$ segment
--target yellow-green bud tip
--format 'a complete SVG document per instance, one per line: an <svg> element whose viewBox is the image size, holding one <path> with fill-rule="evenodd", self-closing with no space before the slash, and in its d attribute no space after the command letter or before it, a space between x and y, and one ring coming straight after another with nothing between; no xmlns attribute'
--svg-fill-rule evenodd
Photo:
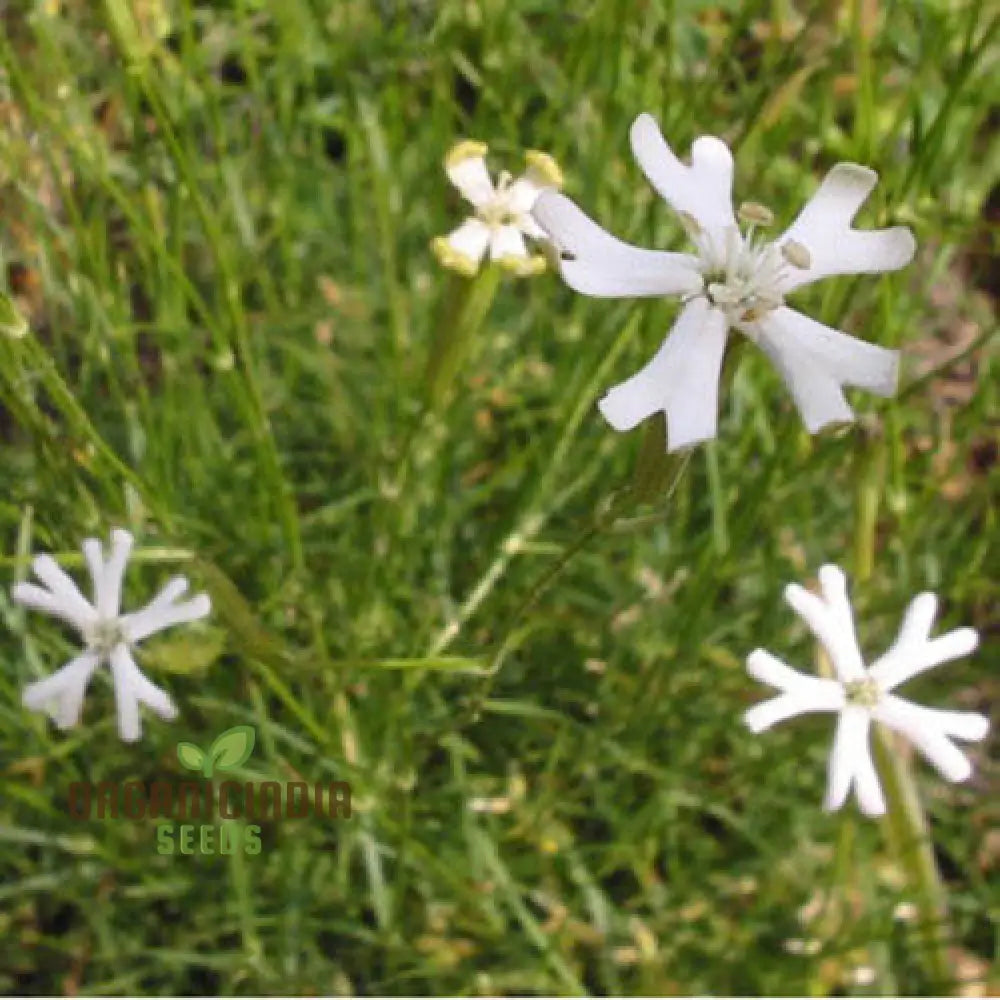
<svg viewBox="0 0 1000 1000"><path fill-rule="evenodd" d="M558 164L550 154L535 150L528 150L525 155L525 159L530 177L542 186L556 188L562 188L564 181L563 174Z"/></svg>
<svg viewBox="0 0 1000 1000"><path fill-rule="evenodd" d="M446 236L438 236L431 241L431 249L438 262L444 267L457 272L467 277L474 277L478 270L478 263L467 255L456 250Z"/></svg>
<svg viewBox="0 0 1000 1000"><path fill-rule="evenodd" d="M488 144L475 140L461 140L452 147L447 154L444 161L445 169L449 170L466 160L485 156L488 149Z"/></svg>

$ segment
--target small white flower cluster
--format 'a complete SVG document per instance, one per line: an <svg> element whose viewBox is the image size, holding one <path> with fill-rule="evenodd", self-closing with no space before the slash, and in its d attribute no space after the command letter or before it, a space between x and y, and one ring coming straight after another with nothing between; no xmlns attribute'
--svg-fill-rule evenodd
<svg viewBox="0 0 1000 1000"><path fill-rule="evenodd" d="M119 733L122 741L136 741L141 735L139 704L144 704L167 721L176 717L177 711L168 693L151 682L140 670L133 656L133 647L148 637L174 625L199 619L210 613L210 600L204 593L182 602L189 581L180 576L169 581L159 594L143 608L123 615L121 608L124 577L133 542L130 532L118 529L111 532L110 553L105 557L99 540L88 537L81 546L93 585L93 602L87 601L73 580L49 554L38 555L31 564L35 575L44 586L23 581L13 588L13 599L29 608L49 614L70 624L80 635L84 650L53 675L28 685L23 693L23 704L30 709L47 711L61 729L78 724L89 680L102 663L109 664L115 695Z"/></svg>
<svg viewBox="0 0 1000 1000"><path fill-rule="evenodd" d="M445 158L445 170L452 183L475 209L475 214L448 235L436 238L431 247L441 264L467 276L476 274L488 250L490 259L518 275L537 274L546 268L546 257L542 254L530 254L525 240L544 241L547 235L532 216L531 211L542 191L562 187L562 173L552 157L542 152L530 151L525 156L526 172L515 180L509 173L501 172L495 185L484 160L488 147L483 143L467 140L457 143Z"/></svg>
<svg viewBox="0 0 1000 1000"><path fill-rule="evenodd" d="M652 186L675 211L695 253L662 252L635 247L606 232L558 190L563 180L552 159L529 153L529 172L515 182L506 174L494 185L485 164L483 143L460 142L445 159L448 177L476 209L476 215L433 245L440 261L467 274L475 273L486 252L525 273L544 266L544 257L529 258L524 237L548 242L558 257L561 276L574 290L594 297L677 296L683 307L661 348L642 370L607 393L598 408L615 430L627 431L659 410L665 414L670 452L716 437L720 371L730 329L740 331L768 355L787 385L810 433L854 418L843 387L861 388L886 397L896 393L899 352L867 343L819 323L786 305L786 295L829 276L895 271L912 261L916 244L909 229L856 230L851 222L877 183L876 172L851 162L835 165L789 227L774 239L760 236L775 220L770 210L755 201L733 208L734 157L722 139L705 135L692 144L690 166L679 161L649 114L639 115L629 133L635 158ZM879 816L886 808L869 745L870 724L876 721L907 736L947 780L962 781L971 774L971 764L953 740L981 740L990 725L984 715L924 709L891 693L895 687L924 670L973 651L978 637L972 629L960 629L932 640L929 635L936 608L935 596L923 593L911 605L895 645L869 668L864 665L855 634L844 574L834 565L820 570L822 599L793 584L785 595L827 651L837 679L805 677L762 649L747 660L750 675L781 690L779 695L746 713L746 725L758 733L796 714L825 711L840 715L830 765L827 809L842 807L852 786L864 813Z"/></svg>

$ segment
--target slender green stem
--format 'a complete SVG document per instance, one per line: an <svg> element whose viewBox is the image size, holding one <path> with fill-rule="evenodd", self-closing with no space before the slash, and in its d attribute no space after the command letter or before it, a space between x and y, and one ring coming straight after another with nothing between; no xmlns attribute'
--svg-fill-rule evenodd
<svg viewBox="0 0 1000 1000"><path fill-rule="evenodd" d="M461 288L452 285L444 301L444 311L428 361L425 376L425 388L428 406L434 412L446 403L456 375L469 352L496 296L501 276L500 267L491 264L485 267L471 280L461 278Z"/></svg>
<svg viewBox="0 0 1000 1000"><path fill-rule="evenodd" d="M561 506L561 502L551 502L550 497L563 471L563 467L578 429L592 406L597 389L635 332L640 314L635 310L585 382L581 391L570 406L568 416L552 446L550 459L536 482L522 514L517 520L514 528L502 541L492 562L463 602L457 613L440 630L430 646L428 655L439 655L457 638L462 628L477 610L509 567L513 558L542 530L554 510ZM559 492L563 501L568 500L576 488L572 486Z"/></svg>
<svg viewBox="0 0 1000 1000"><path fill-rule="evenodd" d="M932 980L933 989L943 995L950 995L955 982L947 949L951 935L946 892L936 863L929 825L909 762L903 755L894 735L879 724L873 727L873 741L877 768L882 781L888 809L883 825L885 836L902 869L914 894L919 913L917 928L921 937L922 953Z"/></svg>
<svg viewBox="0 0 1000 1000"><path fill-rule="evenodd" d="M929 826L912 770L891 732L876 723L872 735L876 764L883 786L887 807L883 828L888 845L906 875L918 908L923 947L922 952L935 989L947 994L953 982L948 955L949 922L945 890L935 861ZM869 578L873 572L879 506L883 492L886 466L886 443L881 427L860 428L865 440L859 454L854 560L855 581L860 584Z"/></svg>
<svg viewBox="0 0 1000 1000"><path fill-rule="evenodd" d="M667 454L667 429L665 413L656 413L646 424L633 475L632 490L637 502L649 501L660 495L676 468L677 454Z"/></svg>
<svg viewBox="0 0 1000 1000"><path fill-rule="evenodd" d="M464 719L457 724L459 728L478 716L489 697L505 656L517 636L519 626L527 614L578 554L585 550L592 540L613 529L619 518L633 509L638 500L633 490L625 490L609 498L597 513L593 520L569 543L555 562L546 569L529 589L526 596L517 607L505 627L503 637L497 648L489 674L485 676L477 691L469 697ZM675 456L674 473L666 492L665 500L669 504L689 465L690 452L681 452Z"/></svg>
<svg viewBox="0 0 1000 1000"><path fill-rule="evenodd" d="M495 265L487 265L471 280L454 275L443 298L434 341L427 359L423 386L424 396L420 412L404 439L399 454L396 490L401 490L408 474L415 443L432 418L444 412L451 398L455 379L464 361L469 355L495 298L501 278L500 268Z"/></svg>

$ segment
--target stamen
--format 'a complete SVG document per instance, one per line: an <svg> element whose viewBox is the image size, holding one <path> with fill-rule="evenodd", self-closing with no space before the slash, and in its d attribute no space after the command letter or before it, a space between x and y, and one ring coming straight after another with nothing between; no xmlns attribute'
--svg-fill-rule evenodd
<svg viewBox="0 0 1000 1000"><path fill-rule="evenodd" d="M752 225L757 225L765 227L772 225L774 221L774 216L770 209L763 205L755 202L743 202L738 209L738 218L743 222Z"/></svg>
<svg viewBox="0 0 1000 1000"><path fill-rule="evenodd" d="M118 618L97 620L86 632L85 640L92 649L105 655L109 654L113 648L126 641L126 636Z"/></svg>
<svg viewBox="0 0 1000 1000"><path fill-rule="evenodd" d="M877 705L881 697L881 693L877 682L869 677L847 682L844 686L848 704L871 709Z"/></svg>
<svg viewBox="0 0 1000 1000"><path fill-rule="evenodd" d="M720 282L713 282L707 285L707 292L715 304L720 305L724 305L735 304L739 299L739 293L735 291L725 284Z"/></svg>
<svg viewBox="0 0 1000 1000"><path fill-rule="evenodd" d="M811 265L811 256L807 248L802 244L794 240L788 240L781 247L781 252L786 261L793 266L802 270L807 270Z"/></svg>

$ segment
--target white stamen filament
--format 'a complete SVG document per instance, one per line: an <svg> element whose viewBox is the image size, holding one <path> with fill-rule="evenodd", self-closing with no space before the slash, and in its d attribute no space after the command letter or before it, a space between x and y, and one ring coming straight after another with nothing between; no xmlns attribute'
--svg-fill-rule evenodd
<svg viewBox="0 0 1000 1000"><path fill-rule="evenodd" d="M732 323L753 322L784 304L783 286L791 268L809 267L809 254L805 247L792 242L781 244L756 240L756 229L772 217L765 207L749 203L739 215L748 225L745 236L735 226L725 229L724 244L721 248L712 235L701 228L685 224L685 229L698 250L699 268L705 279L707 294L713 305L721 309Z"/></svg>
<svg viewBox="0 0 1000 1000"><path fill-rule="evenodd" d="M128 639L118 617L99 619L85 630L83 636L86 643L93 650L105 656L114 648Z"/></svg>

